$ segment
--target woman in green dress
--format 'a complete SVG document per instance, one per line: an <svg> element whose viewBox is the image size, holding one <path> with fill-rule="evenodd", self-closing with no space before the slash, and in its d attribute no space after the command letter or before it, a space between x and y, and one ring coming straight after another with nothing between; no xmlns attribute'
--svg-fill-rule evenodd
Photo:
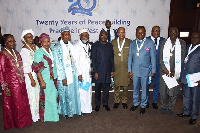
<svg viewBox="0 0 200 133"><path fill-rule="evenodd" d="M57 104L58 98L57 84L56 80L57 76L55 63L53 59L53 54L50 47L51 46L50 42L50 38L48 34L42 33L39 38L39 40L42 46L41 48L35 51L34 58L34 62L32 68L37 74L40 85L40 97L39 104L40 110L39 108L40 119L42 122L49 121L59 121L58 108L58 102Z"/></svg>

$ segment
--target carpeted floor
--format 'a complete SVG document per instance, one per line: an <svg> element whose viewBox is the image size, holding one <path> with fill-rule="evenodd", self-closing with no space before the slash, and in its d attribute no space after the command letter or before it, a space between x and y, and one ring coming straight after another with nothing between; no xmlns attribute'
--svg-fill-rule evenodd
<svg viewBox="0 0 200 133"><path fill-rule="evenodd" d="M133 112L130 111L130 107L132 106L132 90L128 94L129 99L128 102L128 106L129 106L127 110L123 109L121 103L118 109L112 109L113 103L113 92L110 93L109 101L109 105L112 111L108 112L101 106L99 113L94 111L90 114L86 114L82 116L75 116L71 118L66 119L60 116L60 122L47 122L43 123L39 122L33 123L32 126L21 129L13 129L6 131L3 129L2 106L2 96L0 96L0 104L1 108L0 113L0 133L200 133L200 118L196 124L191 126L188 122L190 118L179 118L175 116L170 116L168 113L164 114L160 114L160 102L158 102L159 108L158 110L153 109L150 102L150 108L146 109L146 113L142 115L139 114L140 108L137 109ZM177 100L177 103L175 107L175 113L180 113L182 109L182 96L180 95ZM93 101L93 108L95 106ZM152 95L152 91L150 94ZM94 101L94 96L93 100Z"/></svg>

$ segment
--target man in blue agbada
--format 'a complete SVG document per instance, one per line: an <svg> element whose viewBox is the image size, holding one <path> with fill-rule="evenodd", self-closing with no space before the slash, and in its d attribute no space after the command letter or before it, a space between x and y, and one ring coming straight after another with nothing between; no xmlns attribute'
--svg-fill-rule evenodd
<svg viewBox="0 0 200 133"><path fill-rule="evenodd" d="M59 104L59 113L63 115L63 116L67 118L69 117L73 117L74 114L81 115L80 95L79 93L78 84L78 79L77 68L75 63L76 53L75 49L72 43L71 41L70 43L71 38L70 31L69 27L65 27L61 29L61 40L55 45L53 49L54 57L57 66L58 82Z"/></svg>

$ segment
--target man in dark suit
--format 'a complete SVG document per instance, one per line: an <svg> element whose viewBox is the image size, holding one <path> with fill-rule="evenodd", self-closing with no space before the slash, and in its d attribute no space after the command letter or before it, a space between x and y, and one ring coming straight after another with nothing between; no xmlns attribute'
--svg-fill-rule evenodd
<svg viewBox="0 0 200 133"><path fill-rule="evenodd" d="M160 65L159 60L159 53L161 42L165 39L162 37L160 37L160 27L158 26L154 26L151 31L151 36L147 37L147 38L152 40L153 41L154 41L156 49L156 72L154 77L153 78L153 97L152 104L154 109L158 109L157 103L159 95L159 69ZM148 99L146 108L149 108L149 97L150 99L149 89L147 90L148 92Z"/></svg>
<svg viewBox="0 0 200 133"><path fill-rule="evenodd" d="M140 114L144 114L147 103L147 90L149 87L148 83L149 79L149 77L153 77L155 75L156 69L156 51L155 46L152 40L145 38L146 34L146 31L144 26L138 26L136 30L136 39L130 43L129 52L128 63L128 67L129 77L134 80L133 81L134 90L133 91L133 105L130 110L130 111L134 111L139 105L139 103L141 108L140 110ZM140 85L142 88L142 92L141 105L140 103Z"/></svg>
<svg viewBox="0 0 200 133"><path fill-rule="evenodd" d="M200 71L200 32L196 32L192 34L191 39L191 43L193 44L187 45L186 52L186 54L183 66L182 68L180 80L183 85L183 112L179 114L176 115L179 117L189 117L191 116L190 122L188 123L192 125L195 124L199 115L200 94L200 78L197 82L196 81L197 85L193 87L189 87L188 84L186 77L187 74L199 73Z"/></svg>
<svg viewBox="0 0 200 133"><path fill-rule="evenodd" d="M94 75L95 89L95 102L96 106L95 111L99 111L101 103L101 86L103 89L103 108L104 106L107 111L110 111L110 109L108 105L109 90L111 81L111 77L115 76L114 75L114 54L113 47L111 43L107 42L107 32L103 30L100 33L99 37L99 41L98 41L92 45L92 58Z"/></svg>

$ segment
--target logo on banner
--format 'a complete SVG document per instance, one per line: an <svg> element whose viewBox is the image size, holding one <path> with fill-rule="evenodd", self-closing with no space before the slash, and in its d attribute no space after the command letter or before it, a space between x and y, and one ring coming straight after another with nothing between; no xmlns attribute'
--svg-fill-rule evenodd
<svg viewBox="0 0 200 133"><path fill-rule="evenodd" d="M96 11L94 10L98 4L98 0L77 0L77 1L70 5L69 9L68 7L68 12L72 14L72 15L76 15L74 14L78 13L86 15L92 16L92 11ZM73 2L73 0L68 0L69 2Z"/></svg>

